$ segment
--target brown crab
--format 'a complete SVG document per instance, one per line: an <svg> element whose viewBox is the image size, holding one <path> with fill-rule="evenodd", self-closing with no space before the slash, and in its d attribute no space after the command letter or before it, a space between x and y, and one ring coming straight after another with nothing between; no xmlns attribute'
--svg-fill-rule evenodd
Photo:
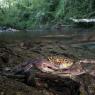
<svg viewBox="0 0 95 95"><path fill-rule="evenodd" d="M17 66L12 69L11 70L12 73L15 74L24 74L28 72L29 72L34 68L39 71L47 73L54 74L62 76L76 76L86 73L88 73L94 76L95 76L95 60L93 59L85 59L76 61L73 59L63 56L50 56L46 59L40 58L34 60L30 60L26 62L24 62L24 63Z"/></svg>
<svg viewBox="0 0 95 95"><path fill-rule="evenodd" d="M6 74L8 74L8 72L7 71L11 72L9 73L15 75L20 75L18 74L22 75L22 74L24 75L29 72L37 70L37 72L41 71L42 72L52 74L54 74L58 76L67 76L69 77L74 76L78 76L85 73L89 73L91 75L95 76L95 59L87 59L79 60L77 61L71 58L70 58L63 56L50 56L46 59L42 58L35 59L33 60L29 60L11 69L7 68L5 71L7 72Z"/></svg>

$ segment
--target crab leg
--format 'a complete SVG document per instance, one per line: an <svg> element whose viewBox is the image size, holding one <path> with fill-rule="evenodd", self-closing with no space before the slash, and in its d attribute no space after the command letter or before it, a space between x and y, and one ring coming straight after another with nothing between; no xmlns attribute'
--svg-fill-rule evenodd
<svg viewBox="0 0 95 95"><path fill-rule="evenodd" d="M80 60L79 63L88 63L95 64L95 59L82 59L84 60Z"/></svg>
<svg viewBox="0 0 95 95"><path fill-rule="evenodd" d="M95 70L92 70L89 74L93 76L95 76Z"/></svg>

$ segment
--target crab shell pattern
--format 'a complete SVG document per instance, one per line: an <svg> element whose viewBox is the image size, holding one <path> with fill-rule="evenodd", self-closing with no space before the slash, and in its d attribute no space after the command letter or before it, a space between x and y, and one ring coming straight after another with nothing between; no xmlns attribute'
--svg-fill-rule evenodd
<svg viewBox="0 0 95 95"><path fill-rule="evenodd" d="M59 69L65 69L69 68L74 64L74 60L70 58L68 58L64 56L51 56L49 57L48 58L49 62Z"/></svg>

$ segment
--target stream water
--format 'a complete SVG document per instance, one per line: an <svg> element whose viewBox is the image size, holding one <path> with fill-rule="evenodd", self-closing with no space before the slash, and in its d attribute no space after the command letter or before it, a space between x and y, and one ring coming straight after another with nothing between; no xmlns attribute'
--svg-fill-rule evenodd
<svg viewBox="0 0 95 95"><path fill-rule="evenodd" d="M36 30L35 32L35 30L31 31L27 31L11 32L0 32L0 38L1 42L3 40L33 40L46 39L51 40L49 39L54 40L59 40L59 42L62 41L66 44L73 44L73 46L81 46L86 47L90 49L95 49L95 33L94 29L90 29L78 28L71 28L71 27L69 28L65 27L65 28L58 30L57 29L51 30L46 30L40 31Z"/></svg>
<svg viewBox="0 0 95 95"><path fill-rule="evenodd" d="M47 56L52 54L57 55L57 54L60 55L69 54L71 57L72 55L80 59L83 58L91 58L95 59L95 33L94 29L88 29L74 28L76 29L70 28L65 28L67 29L55 30L57 29L50 31L52 30L36 31L29 31L9 32L0 32L0 43L7 42L9 42L5 44L7 45L1 44L0 45L0 60L1 64L0 67L13 66L18 64L22 62L22 61L26 61L26 59L31 58L42 56ZM9 93L16 90L11 90L10 86L11 88L11 86L17 89L20 86L21 87L19 91L24 87L22 83L21 82L21 85L19 81L18 85L16 81L16 85L12 83L11 84L12 80L9 80L9 82L6 81L6 78L4 82L4 78L1 77L0 81L1 80L2 80L0 84L2 84L5 86L0 85L0 89L3 91L5 91L9 89L10 89L10 91L8 91L6 95L12 95ZM93 86L92 84L88 84L90 83L89 80L91 80L93 84L94 84L93 80L89 79L88 80L88 75L86 79L84 77L85 82L87 82L87 84L86 86L90 85ZM63 85L58 89L61 90L61 88L63 92L65 91L67 92ZM80 95L78 94L63 94L66 95ZM45 94L40 94L36 93L38 94L32 94L35 95L47 95ZM74 90L75 88L74 89L72 88L73 84L70 83L72 89ZM31 90L30 88L25 88L24 90L30 89ZM14 40L17 40L16 44L15 42L14 44ZM33 88L32 87L32 91L31 94L33 92ZM66 82L67 84L70 82ZM84 94L82 95L86 95L88 94ZM23 94L25 95L27 95L28 94ZM1 46L4 45L4 47ZM51 81L50 85L52 83ZM6 83L7 85L7 86L5 85ZM22 94L18 94L21 95L23 95ZM56 87L58 86L53 86ZM49 95L51 94L46 94ZM6 86L6 90L5 89ZM63 90L62 88L63 86ZM38 92L37 90L36 92ZM31 95L30 93L29 95ZM58 95L60 95L59 93ZM61 95L63 95L62 93ZM9 43L10 42L12 43ZM76 90L75 91L76 93Z"/></svg>

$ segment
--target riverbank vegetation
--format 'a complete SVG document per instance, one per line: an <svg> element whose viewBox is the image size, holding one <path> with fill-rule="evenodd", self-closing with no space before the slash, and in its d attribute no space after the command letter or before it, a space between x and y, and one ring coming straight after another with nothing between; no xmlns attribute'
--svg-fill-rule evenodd
<svg viewBox="0 0 95 95"><path fill-rule="evenodd" d="M95 14L95 10L94 12L95 6L95 1L93 0L0 0L0 25L7 26L9 26L21 29L30 29L36 27L40 27L44 25L46 26L50 25L67 24L71 24L71 22L69 20L70 17L77 18L93 18Z"/></svg>

